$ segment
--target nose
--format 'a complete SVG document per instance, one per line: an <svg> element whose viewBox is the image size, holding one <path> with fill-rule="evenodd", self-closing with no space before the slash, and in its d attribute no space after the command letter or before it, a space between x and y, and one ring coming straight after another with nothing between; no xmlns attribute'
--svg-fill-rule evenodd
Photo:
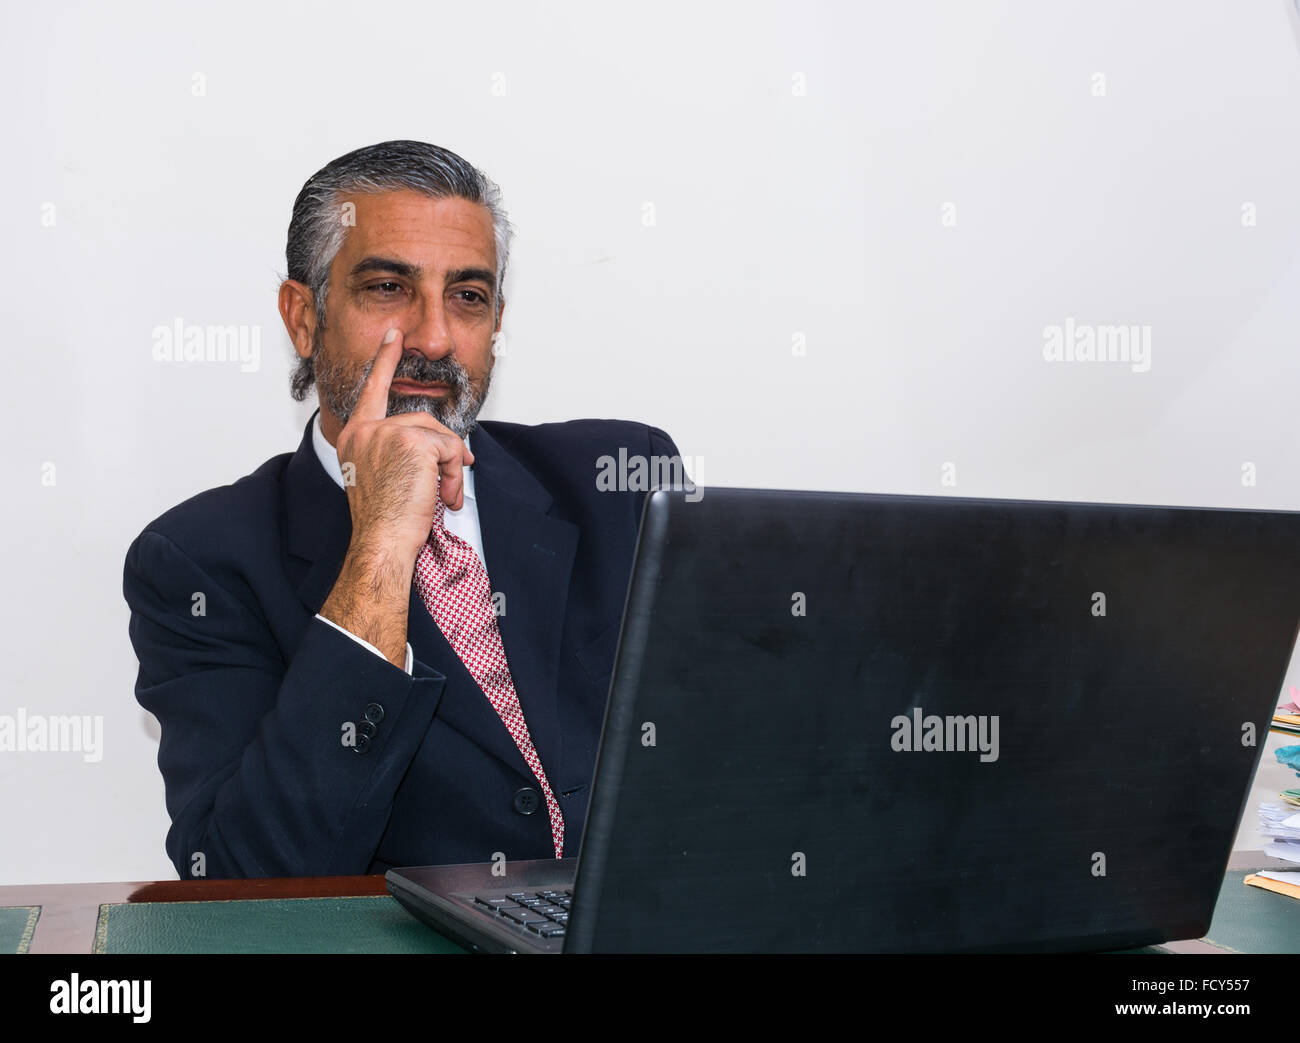
<svg viewBox="0 0 1300 1043"><path fill-rule="evenodd" d="M440 295L421 295L410 316L410 323L403 331L403 347L408 350L415 349L429 359L436 360L451 354L454 348L444 302Z"/></svg>

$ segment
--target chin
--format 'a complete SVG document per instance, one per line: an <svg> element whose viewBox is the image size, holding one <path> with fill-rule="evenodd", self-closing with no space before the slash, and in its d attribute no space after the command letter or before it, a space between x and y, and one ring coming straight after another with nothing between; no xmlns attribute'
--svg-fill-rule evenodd
<svg viewBox="0 0 1300 1043"><path fill-rule="evenodd" d="M387 414L391 416L412 413L426 413L462 438L475 426L472 421L466 424L463 418L458 415L457 403L445 397L435 398L424 395L405 395L391 394Z"/></svg>

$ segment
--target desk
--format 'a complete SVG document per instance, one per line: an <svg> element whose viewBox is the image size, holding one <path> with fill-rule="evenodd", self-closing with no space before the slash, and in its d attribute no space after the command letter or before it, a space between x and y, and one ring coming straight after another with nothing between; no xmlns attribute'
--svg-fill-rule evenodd
<svg viewBox="0 0 1300 1043"><path fill-rule="evenodd" d="M124 883L44 884L0 887L0 907L42 907L25 949L29 953L89 954L97 951L97 935L102 906L143 903L218 902L270 899L380 897L388 895L382 875L364 876L237 880L207 880ZM1296 868L1269 858L1257 851L1234 852L1228 871L1261 868ZM1179 953L1224 953L1224 948L1198 940L1167 943L1162 949ZM429 939L433 948L456 949L411 917L412 936ZM1251 888L1249 902L1280 902L1300 906L1295 900ZM262 951L283 951L274 936L261 938ZM104 938L98 939L102 951Z"/></svg>
<svg viewBox="0 0 1300 1043"><path fill-rule="evenodd" d="M123 903L217 901L387 895L383 875L364 876L292 878L262 878L246 880L208 880L63 884L42 884L0 887L0 907L41 906L41 910L27 952L34 953L92 954L101 906Z"/></svg>

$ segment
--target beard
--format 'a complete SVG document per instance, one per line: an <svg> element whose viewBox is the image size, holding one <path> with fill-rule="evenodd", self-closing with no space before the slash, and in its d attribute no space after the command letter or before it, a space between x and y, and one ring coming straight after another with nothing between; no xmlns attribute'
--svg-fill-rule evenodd
<svg viewBox="0 0 1300 1043"><path fill-rule="evenodd" d="M403 394L389 390L387 416L418 412L427 413L463 440L475 428L477 416L487 396L494 359L490 355L488 368L480 384L475 384L464 367L450 355L434 360L418 354L404 352L395 369L392 381L405 380L422 383L444 383L448 389L446 395ZM312 366L319 399L345 426L356 408L364 385L373 367L373 358L358 367L350 367L324 348L319 326L313 337Z"/></svg>

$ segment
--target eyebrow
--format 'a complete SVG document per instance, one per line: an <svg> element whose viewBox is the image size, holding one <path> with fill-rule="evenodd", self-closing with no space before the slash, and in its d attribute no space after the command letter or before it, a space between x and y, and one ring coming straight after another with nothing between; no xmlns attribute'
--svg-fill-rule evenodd
<svg viewBox="0 0 1300 1043"><path fill-rule="evenodd" d="M367 256L360 261L351 269L350 276L355 277L375 272L387 272L418 282L424 270L419 266L393 258L377 256ZM487 269L476 267L467 267L448 271L445 280L445 286L467 281L478 281L484 283L494 292L496 288L495 274Z"/></svg>

